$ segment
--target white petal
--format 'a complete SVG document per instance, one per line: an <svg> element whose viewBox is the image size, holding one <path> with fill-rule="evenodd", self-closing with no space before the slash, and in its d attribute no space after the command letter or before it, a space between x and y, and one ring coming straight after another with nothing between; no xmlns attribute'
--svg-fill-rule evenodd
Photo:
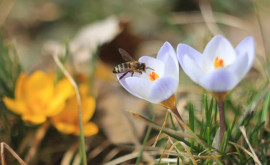
<svg viewBox="0 0 270 165"><path fill-rule="evenodd" d="M181 65L184 71L188 76L188 77L196 83L198 84L200 83L200 79L207 73L205 72L200 68L196 62L196 59L193 59L192 56L185 54L183 55L179 55L179 61L182 61L182 64Z"/></svg>
<svg viewBox="0 0 270 165"><path fill-rule="evenodd" d="M149 81L149 80L137 77L129 77L125 79L126 84L125 88L132 94L142 99L148 100L147 99L148 95L152 85L153 85L153 82Z"/></svg>
<svg viewBox="0 0 270 165"><path fill-rule="evenodd" d="M204 63L203 65L205 66L214 67L214 60L217 56L224 61L224 66L230 65L235 59L236 55L234 49L230 43L227 39L220 35L217 35L208 43L203 53Z"/></svg>
<svg viewBox="0 0 270 165"><path fill-rule="evenodd" d="M179 78L179 66L178 62L176 66L175 63L173 59L169 56L168 56L164 58L164 65L165 63L164 71L164 75L170 77L171 77L177 80L178 82Z"/></svg>
<svg viewBox="0 0 270 165"><path fill-rule="evenodd" d="M222 69L217 69L210 72L208 72L208 74L202 77L200 84L202 86L206 89L213 92L225 92L230 90L236 86L238 82L238 80L236 76L233 73L228 70L224 68L220 68Z"/></svg>
<svg viewBox="0 0 270 165"><path fill-rule="evenodd" d="M177 56L181 66L184 67L183 58L184 54L185 55L191 56L189 57L191 58L202 68L203 68L202 63L203 65L203 58L202 54L193 48L185 44L178 44L177 49Z"/></svg>
<svg viewBox="0 0 270 165"><path fill-rule="evenodd" d="M154 57L145 56L141 56L143 57L140 57L138 61L142 63L145 63L146 65L146 67L150 67L150 68L154 69L155 72L160 76L162 76L164 72L164 62L161 61L161 60L153 58ZM153 71L150 69L146 69L146 71Z"/></svg>
<svg viewBox="0 0 270 165"><path fill-rule="evenodd" d="M148 96L148 101L152 102L153 103L159 103L167 99L175 93L177 89L178 85L178 80L177 82L174 78L168 77L162 77L164 78L160 78L156 80L155 80L152 86Z"/></svg>
<svg viewBox="0 0 270 165"><path fill-rule="evenodd" d="M235 47L235 51L238 57L239 56L247 54L248 56L248 60L249 58L247 65L248 63L248 70L250 69L253 63L255 54L255 46L253 37L248 37L246 38L240 42L236 48Z"/></svg>
<svg viewBox="0 0 270 165"><path fill-rule="evenodd" d="M171 56L171 59L172 57L175 62L177 66L178 64L176 54L174 49L170 43L169 42L165 42L161 48L160 49L157 55L157 59L160 59L162 62L164 57L165 58L167 56Z"/></svg>
<svg viewBox="0 0 270 165"><path fill-rule="evenodd" d="M241 55L237 56L237 57L233 64L231 65L227 68L226 69L231 70L229 71L235 74L238 80L238 82L242 79L249 70L250 68L248 64L249 59L250 61L248 54L245 54Z"/></svg>
<svg viewBox="0 0 270 165"><path fill-rule="evenodd" d="M117 74L117 77L121 85L130 93L133 95L142 99L145 99L139 95L135 92L134 93L134 89L133 91L127 83L126 80L128 78L134 78L129 76L131 76L131 74L129 73L124 77L120 80L119 79L122 75L122 72L121 74Z"/></svg>
<svg viewBox="0 0 270 165"><path fill-rule="evenodd" d="M170 76L176 78L174 79L179 79L179 65L177 59L176 54L174 49L169 42L165 42L163 46L161 48L158 53L157 58L158 59L164 62L165 66L164 73L166 76Z"/></svg>

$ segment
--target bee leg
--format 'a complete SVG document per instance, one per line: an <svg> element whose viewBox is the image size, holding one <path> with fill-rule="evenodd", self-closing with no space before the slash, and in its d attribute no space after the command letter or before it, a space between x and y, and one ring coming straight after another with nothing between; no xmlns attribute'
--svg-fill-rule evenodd
<svg viewBox="0 0 270 165"><path fill-rule="evenodd" d="M134 71L130 71L131 73L131 77L133 77Z"/></svg>
<svg viewBox="0 0 270 165"><path fill-rule="evenodd" d="M120 80L128 73L131 71L128 71L124 73L119 79ZM134 72L133 71L133 73L134 73ZM132 73L132 75L133 75L133 74Z"/></svg>
<svg viewBox="0 0 270 165"><path fill-rule="evenodd" d="M153 71L155 70L149 67L146 67L146 69L153 70Z"/></svg>

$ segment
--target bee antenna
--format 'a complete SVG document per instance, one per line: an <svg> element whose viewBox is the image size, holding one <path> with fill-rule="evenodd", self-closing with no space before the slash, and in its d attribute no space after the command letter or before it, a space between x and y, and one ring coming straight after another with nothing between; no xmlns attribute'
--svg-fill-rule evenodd
<svg viewBox="0 0 270 165"><path fill-rule="evenodd" d="M155 70L149 67L146 67L146 69L149 69L154 71Z"/></svg>

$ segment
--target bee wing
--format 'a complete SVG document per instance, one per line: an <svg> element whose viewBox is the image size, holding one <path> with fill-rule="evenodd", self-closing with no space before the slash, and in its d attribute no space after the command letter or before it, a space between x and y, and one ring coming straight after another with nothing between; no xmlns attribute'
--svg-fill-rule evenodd
<svg viewBox="0 0 270 165"><path fill-rule="evenodd" d="M128 52L121 48L119 48L119 52L124 60L127 61L137 61L135 60L134 60Z"/></svg>

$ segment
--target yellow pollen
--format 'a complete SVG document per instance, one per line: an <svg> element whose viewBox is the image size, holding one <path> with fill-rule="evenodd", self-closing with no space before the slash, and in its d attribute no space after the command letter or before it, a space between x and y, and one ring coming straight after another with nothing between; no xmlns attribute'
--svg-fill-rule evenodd
<svg viewBox="0 0 270 165"><path fill-rule="evenodd" d="M214 67L215 69L219 68L224 67L223 59L221 59L217 56L214 61Z"/></svg>
<svg viewBox="0 0 270 165"><path fill-rule="evenodd" d="M152 81L154 81L159 78L159 75L157 73L153 72L152 71L149 75L149 79Z"/></svg>

